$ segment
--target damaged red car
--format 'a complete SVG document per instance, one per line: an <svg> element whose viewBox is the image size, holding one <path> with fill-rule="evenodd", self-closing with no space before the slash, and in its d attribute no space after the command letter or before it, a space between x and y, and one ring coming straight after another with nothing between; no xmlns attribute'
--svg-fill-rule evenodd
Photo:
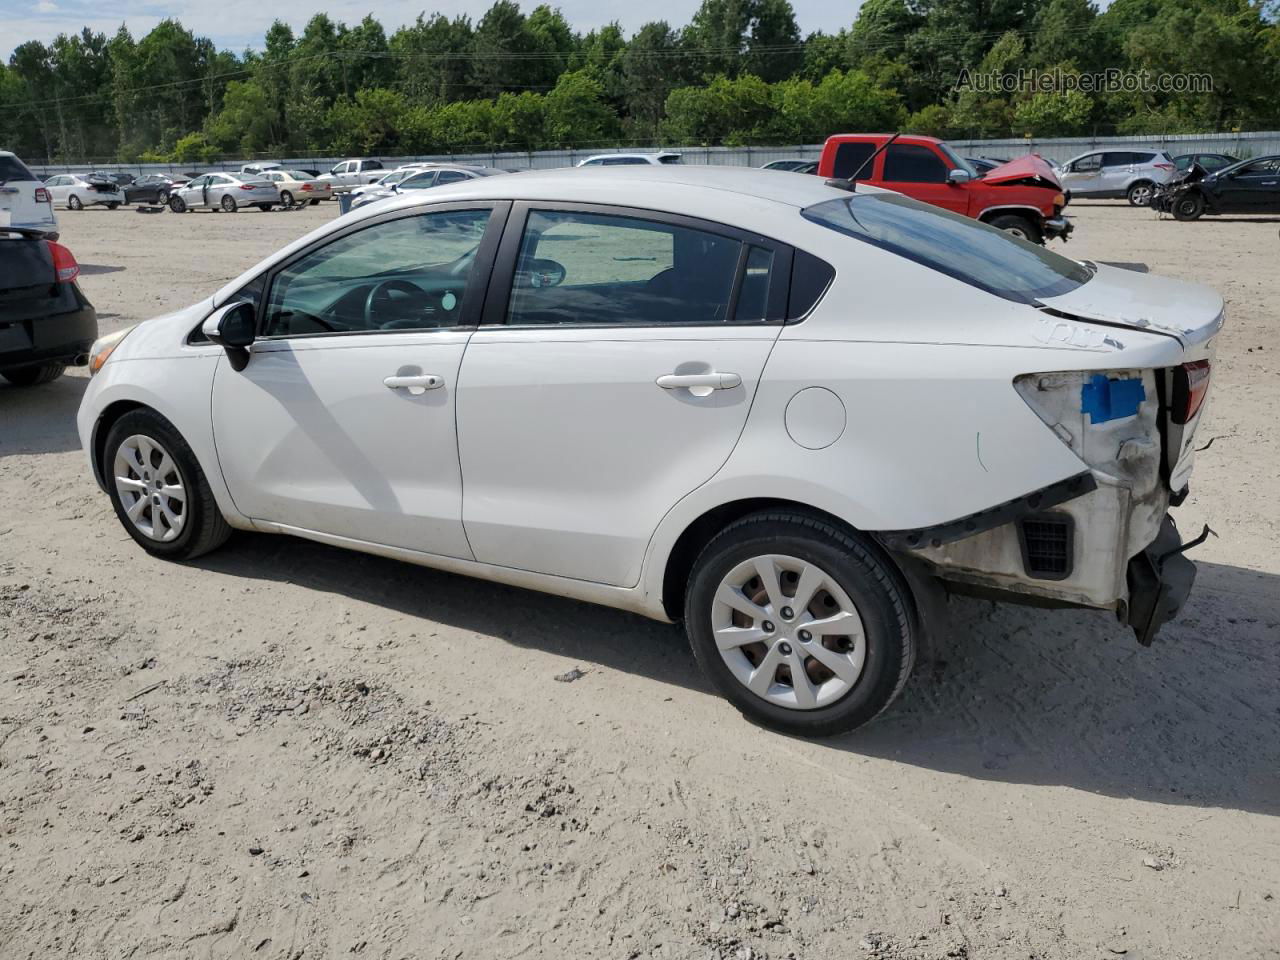
<svg viewBox="0 0 1280 960"><path fill-rule="evenodd" d="M1074 225L1062 214L1068 199L1050 163L1033 153L1003 164L981 176L945 142L932 137L883 134L837 134L826 139L817 170L821 177L870 183L984 222L1034 243L1069 238Z"/></svg>

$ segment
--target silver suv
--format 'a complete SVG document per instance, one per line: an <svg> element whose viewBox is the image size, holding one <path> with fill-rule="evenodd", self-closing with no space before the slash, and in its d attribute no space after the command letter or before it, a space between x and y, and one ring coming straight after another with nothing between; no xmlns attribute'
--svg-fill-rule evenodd
<svg viewBox="0 0 1280 960"><path fill-rule="evenodd" d="M1073 197L1126 198L1131 205L1144 206L1149 204L1156 185L1168 182L1174 175L1176 168L1170 155L1159 149L1120 149L1089 152L1076 157L1057 168L1057 173L1064 187Z"/></svg>

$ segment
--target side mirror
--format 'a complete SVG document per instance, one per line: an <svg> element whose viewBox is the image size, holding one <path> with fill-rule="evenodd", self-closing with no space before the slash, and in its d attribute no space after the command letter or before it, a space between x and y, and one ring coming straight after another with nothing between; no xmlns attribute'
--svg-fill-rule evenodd
<svg viewBox="0 0 1280 960"><path fill-rule="evenodd" d="M962 184L970 182L973 179L971 174L968 171L956 168L949 171L947 178L947 182L951 184Z"/></svg>
<svg viewBox="0 0 1280 960"><path fill-rule="evenodd" d="M250 359L249 347L256 339L256 319L254 306L248 302L237 301L215 310L202 324L202 331L207 338L224 349L233 368L237 371L243 370Z"/></svg>

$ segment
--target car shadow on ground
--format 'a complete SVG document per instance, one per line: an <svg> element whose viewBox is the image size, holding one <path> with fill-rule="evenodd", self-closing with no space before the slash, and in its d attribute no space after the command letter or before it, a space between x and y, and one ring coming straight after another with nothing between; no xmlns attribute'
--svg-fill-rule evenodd
<svg viewBox="0 0 1280 960"><path fill-rule="evenodd" d="M88 264L80 263L80 274L86 276L106 274L123 271L127 268L122 266Z"/></svg>
<svg viewBox="0 0 1280 960"><path fill-rule="evenodd" d="M76 426L76 414L88 381L84 376L65 375L49 383L30 387L16 387L0 379L0 457L64 452L80 449Z"/></svg>
<svg viewBox="0 0 1280 960"><path fill-rule="evenodd" d="M919 669L900 700L872 726L823 743L829 748L983 780L1028 784L1056 784L1115 797L1280 814L1280 740L1275 734L1280 708L1280 577L1224 565L1202 564L1198 586L1182 616L1145 651L1109 614L1086 611L1043 611L957 598L952 604L956 627ZM194 562L232 576L281 581L501 638L513 645L541 649L590 665L624 671L711 695L679 629L630 614L284 537L242 534L222 550Z"/></svg>

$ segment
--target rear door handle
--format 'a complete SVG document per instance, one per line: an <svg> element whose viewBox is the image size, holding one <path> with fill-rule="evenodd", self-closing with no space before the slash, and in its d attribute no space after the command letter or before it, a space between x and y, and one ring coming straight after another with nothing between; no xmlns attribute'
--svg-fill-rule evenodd
<svg viewBox="0 0 1280 960"><path fill-rule="evenodd" d="M444 383L443 378L437 375L410 375L408 376L388 376L383 381L384 385L392 389L406 388L411 395L420 395L427 390L441 388Z"/></svg>
<svg viewBox="0 0 1280 960"><path fill-rule="evenodd" d="M669 374L658 377L656 381L657 385L667 390L686 388L693 390L700 388L704 390L717 390L730 389L740 386L742 381L739 374L728 372L713 372L693 374Z"/></svg>

